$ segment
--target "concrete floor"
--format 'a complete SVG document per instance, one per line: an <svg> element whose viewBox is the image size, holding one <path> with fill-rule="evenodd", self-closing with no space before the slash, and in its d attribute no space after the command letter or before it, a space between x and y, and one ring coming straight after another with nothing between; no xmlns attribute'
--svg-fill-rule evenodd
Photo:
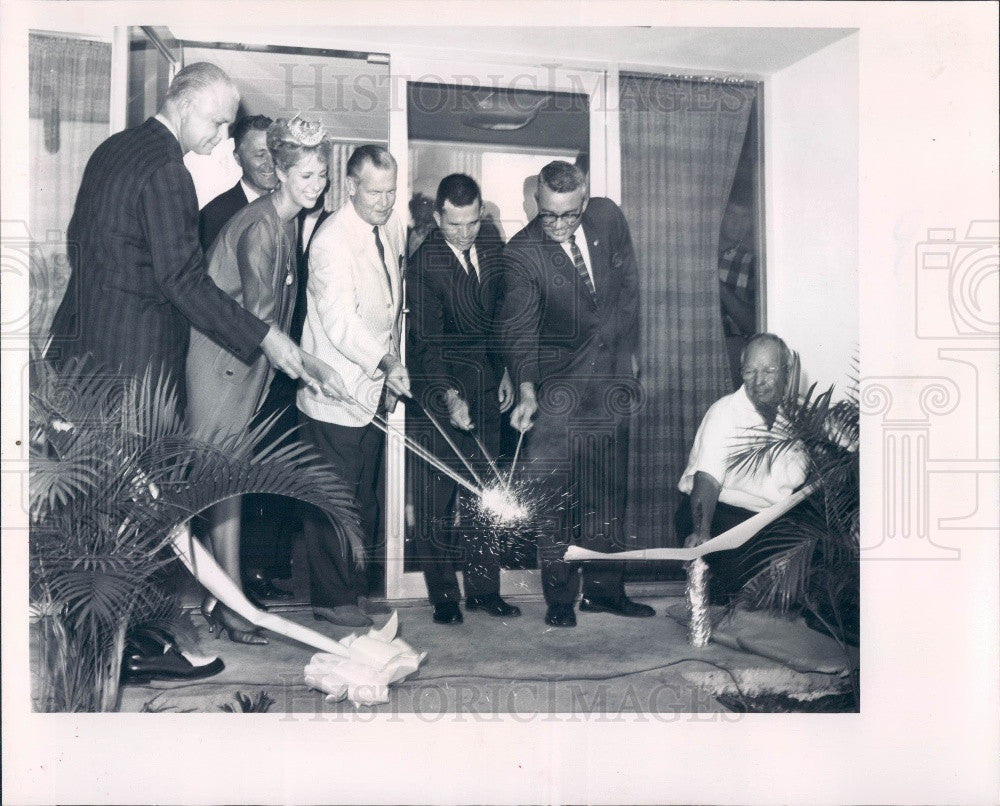
<svg viewBox="0 0 1000 806"><path fill-rule="evenodd" d="M391 688L390 702L364 710L368 713L416 713L427 719L446 714L473 714L477 720L500 719L505 714L560 714L562 719L608 719L619 713L677 714L723 714L727 711L714 697L721 692L781 692L808 697L843 690L845 661L838 646L801 623L761 613L742 613L716 627L711 645L699 651L688 643L684 600L676 597L644 597L631 594L658 609L656 618L627 619L605 614L579 613L576 629L555 629L544 625L545 603L534 597L512 598L524 611L520 618L499 619L479 613L466 614L464 625L437 625L431 621L431 607L423 603L399 608L400 636L427 657L416 674ZM121 711L151 710L213 712L226 702L235 705L235 692L256 696L262 690L275 700L270 712L302 713L348 718L356 711L350 703L327 704L322 693L306 687L302 673L314 650L272 635L268 646L246 646L211 638L197 616L201 650L223 657L227 669L211 679L185 684L155 683L123 688ZM314 620L309 609L297 609L281 614L340 639L350 631Z"/></svg>

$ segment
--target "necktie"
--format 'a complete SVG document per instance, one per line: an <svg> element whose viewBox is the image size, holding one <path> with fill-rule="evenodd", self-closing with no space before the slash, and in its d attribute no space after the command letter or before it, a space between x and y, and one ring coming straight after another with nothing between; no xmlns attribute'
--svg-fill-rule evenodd
<svg viewBox="0 0 1000 806"><path fill-rule="evenodd" d="M478 275L471 261L471 248L469 249L463 250L462 254L466 271L473 285L478 286L479 284L479 280Z"/></svg>
<svg viewBox="0 0 1000 806"><path fill-rule="evenodd" d="M582 255L575 241L575 235L570 235L569 242L570 250L575 267L581 280L588 292L592 303L596 306L597 302L597 294Z"/></svg>
<svg viewBox="0 0 1000 806"><path fill-rule="evenodd" d="M376 224L373 229L376 247L385 273L390 295L392 291L392 285L390 273L385 260L385 251L379 235L378 227Z"/></svg>

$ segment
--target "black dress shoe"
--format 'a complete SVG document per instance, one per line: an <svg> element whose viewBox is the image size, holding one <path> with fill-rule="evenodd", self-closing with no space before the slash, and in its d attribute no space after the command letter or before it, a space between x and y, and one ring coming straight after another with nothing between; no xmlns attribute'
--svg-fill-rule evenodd
<svg viewBox="0 0 1000 806"><path fill-rule="evenodd" d="M129 636L122 665L122 681L128 684L143 684L156 680L194 680L206 678L219 673L226 667L220 658L203 659L193 655L194 662L176 647L167 634L154 630L142 630Z"/></svg>
<svg viewBox="0 0 1000 806"><path fill-rule="evenodd" d="M577 622L572 605L562 604L553 604L548 606L547 613L545 617L545 623L550 626L557 627L575 627Z"/></svg>
<svg viewBox="0 0 1000 806"><path fill-rule="evenodd" d="M463 617L460 609L457 603L453 601L445 601L434 606L434 611L433 618L434 622L441 624L455 624L463 622Z"/></svg>
<svg viewBox="0 0 1000 806"><path fill-rule="evenodd" d="M605 612L627 617L650 617L655 615L655 610L650 606L633 601L624 596L619 599L612 600L583 597L580 603L580 611L585 612Z"/></svg>
<svg viewBox="0 0 1000 806"><path fill-rule="evenodd" d="M246 593L259 600L285 600L294 598L294 594L290 591L278 587L260 570L248 572L244 576L244 587Z"/></svg>
<svg viewBox="0 0 1000 806"><path fill-rule="evenodd" d="M481 610L493 616L502 617L514 617L522 615L520 609L516 606L511 605L503 600L499 595L495 595L475 596L467 597L465 607L467 611Z"/></svg>

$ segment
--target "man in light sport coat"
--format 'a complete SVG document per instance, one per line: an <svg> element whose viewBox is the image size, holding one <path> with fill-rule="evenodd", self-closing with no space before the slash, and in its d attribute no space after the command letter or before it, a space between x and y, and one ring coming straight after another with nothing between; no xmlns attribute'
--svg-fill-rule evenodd
<svg viewBox="0 0 1000 806"><path fill-rule="evenodd" d="M408 374L400 359L403 288L402 264L406 240L404 223L393 211L396 195L397 168L394 158L380 145L362 145L354 151L347 164L348 202L322 224L311 242L306 317L302 338L303 349L323 360L339 372L354 399L334 402L303 387L297 397L303 436L354 488L368 550L378 545L379 515L376 492L384 442L383 434L372 421L392 410L399 395L410 396ZM310 570L310 593L315 617L345 626L362 627L372 624L370 615L389 610L370 601L367 577L343 552L331 526L319 518L307 517L304 525Z"/></svg>

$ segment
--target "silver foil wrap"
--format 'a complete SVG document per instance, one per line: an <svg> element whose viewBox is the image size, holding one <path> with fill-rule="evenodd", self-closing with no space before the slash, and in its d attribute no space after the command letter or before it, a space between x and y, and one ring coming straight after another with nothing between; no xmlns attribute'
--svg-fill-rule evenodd
<svg viewBox="0 0 1000 806"><path fill-rule="evenodd" d="M708 581L709 571L707 563L699 557L687 564L687 586L686 591L690 609L690 636L691 644L695 647L703 647L707 645L711 637L711 623L708 602Z"/></svg>

